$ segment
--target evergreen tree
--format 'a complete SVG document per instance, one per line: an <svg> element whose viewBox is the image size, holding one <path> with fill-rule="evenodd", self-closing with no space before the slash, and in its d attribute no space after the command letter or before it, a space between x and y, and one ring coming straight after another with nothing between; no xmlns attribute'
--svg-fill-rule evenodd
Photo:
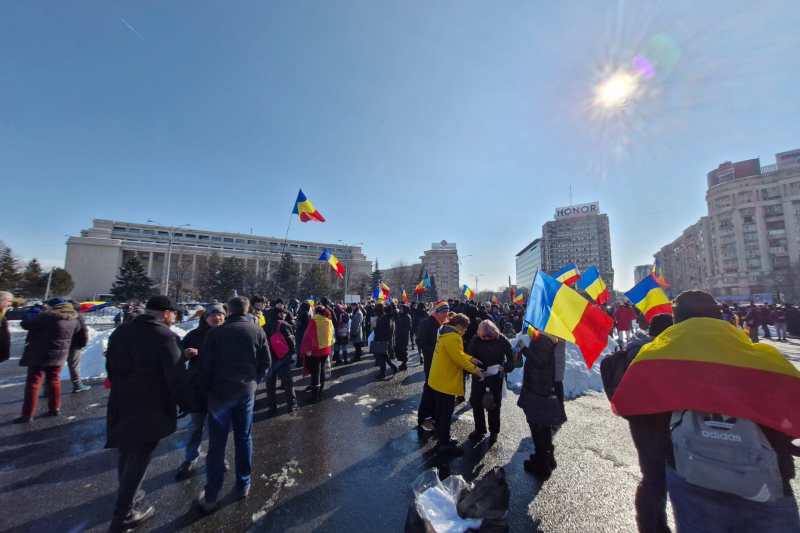
<svg viewBox="0 0 800 533"><path fill-rule="evenodd" d="M212 253L209 257L203 269L198 274L197 290L202 298L206 300L219 299L219 289L218 278L221 267L222 260L217 253Z"/></svg>
<svg viewBox="0 0 800 533"><path fill-rule="evenodd" d="M379 286L379 284L382 280L383 274L379 268L378 260L376 258L375 264L375 268L371 276L371 289L374 291L375 288Z"/></svg>
<svg viewBox="0 0 800 533"><path fill-rule="evenodd" d="M4 290L14 292L18 287L20 279L20 275L17 261L13 254L11 249L7 247L0 240L0 290Z"/></svg>
<svg viewBox="0 0 800 533"><path fill-rule="evenodd" d="M244 284L246 272L244 261L241 259L233 257L225 257L222 261L217 276L215 297L221 301L225 301L237 294L244 295Z"/></svg>
<svg viewBox="0 0 800 533"><path fill-rule="evenodd" d="M274 289L271 295L274 298L280 298L287 300L298 296L299 280L299 266L294 260L290 253L287 252L282 255L280 264L273 275Z"/></svg>
<svg viewBox="0 0 800 533"><path fill-rule="evenodd" d="M145 301L154 293L153 281L146 274L145 269L138 257L133 256L122 265L111 290L115 300L121 302L134 300Z"/></svg>
<svg viewBox="0 0 800 533"><path fill-rule="evenodd" d="M324 270L322 269L328 265L311 265L309 269L304 273L300 286L300 296L305 299L313 296L317 301L322 297L328 297L329 299L333 297L330 279L327 272L327 268Z"/></svg>
<svg viewBox="0 0 800 533"><path fill-rule="evenodd" d="M21 295L30 298L42 298L45 294L47 279L47 275L43 275L41 266L37 259L33 258L26 266L21 278Z"/></svg>
<svg viewBox="0 0 800 533"><path fill-rule="evenodd" d="M50 296L65 296L70 294L74 287L74 282L69 272L61 268L55 268L53 270L50 288ZM46 273L43 277L44 285L46 288L47 276Z"/></svg>

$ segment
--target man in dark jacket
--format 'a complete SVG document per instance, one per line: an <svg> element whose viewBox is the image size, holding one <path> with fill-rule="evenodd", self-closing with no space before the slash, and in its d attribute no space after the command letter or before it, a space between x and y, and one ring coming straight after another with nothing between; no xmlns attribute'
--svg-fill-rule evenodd
<svg viewBox="0 0 800 533"><path fill-rule="evenodd" d="M209 332L202 347L203 357L201 362L203 373L207 378L208 406L209 448L207 459L207 484L198 497L198 503L204 512L212 512L219 507L219 495L224 479L224 455L231 425L233 426L236 463L237 497L246 499L250 490L252 463L252 432L254 397L257 386L270 366L270 352L264 329L253 326L252 320L248 318L249 300L245 297L234 297L228 303L229 316L223 325Z"/></svg>
<svg viewBox="0 0 800 533"><path fill-rule="evenodd" d="M412 328L412 318L409 306L406 304L401 305L399 314L395 318L395 341L396 345L395 349L397 358L402 362L398 369L402 371L407 370L408 354L408 344L410 339Z"/></svg>
<svg viewBox="0 0 800 533"><path fill-rule="evenodd" d="M186 376L178 336L169 329L176 317L176 307L167 296L154 296L147 303L145 312L134 319L121 325L109 337L106 366L111 388L107 411L107 448L119 448L119 489L110 531L125 531L137 526L154 515L155 510L152 506L143 511L135 510L133 505L142 498L138 493L155 448L160 440L176 431L177 409L176 389Z"/></svg>
<svg viewBox="0 0 800 533"><path fill-rule="evenodd" d="M224 323L226 314L223 304L210 304L205 309L197 328L186 334L181 343L183 350L184 357L189 360L189 374L195 378L193 382L198 383L202 377L202 370L201 366L202 356L201 350L208 332ZM195 467L200 454L200 447L207 414L204 409L203 411L191 413L191 433L185 449L185 459L179 468L175 478L181 480L189 477Z"/></svg>
<svg viewBox="0 0 800 533"><path fill-rule="evenodd" d="M425 431L433 431L434 406L435 396L434 392L427 384L439 329L446 322L450 308L447 301L439 301L434 304L433 313L420 322L417 332L417 346L423 356L425 382L418 411L418 426Z"/></svg>
<svg viewBox="0 0 800 533"><path fill-rule="evenodd" d="M46 309L23 318L21 326L28 331L25 348L19 364L28 368L24 399L21 416L13 421L17 423L28 423L32 420L36 410L40 387L46 378L48 387L48 402L49 410L47 416L58 416L60 412L60 377L61 369L66 361L71 348L79 349L84 347L88 340L88 333L85 325L78 318L78 314L71 304L59 298L48 300Z"/></svg>
<svg viewBox="0 0 800 533"><path fill-rule="evenodd" d="M10 334L6 313L10 307L12 302L13 296L10 292L4 291L0 291L0 362L4 362L10 358Z"/></svg>
<svg viewBox="0 0 800 533"><path fill-rule="evenodd" d="M90 386L83 384L80 375L80 363L82 352L82 348L74 345L70 347L67 359L67 364L73 389L72 392L77 393L85 392L91 389ZM80 313L78 304L73 302L72 303L73 307L78 313L78 319L81 323L81 328L86 329L85 323Z"/></svg>

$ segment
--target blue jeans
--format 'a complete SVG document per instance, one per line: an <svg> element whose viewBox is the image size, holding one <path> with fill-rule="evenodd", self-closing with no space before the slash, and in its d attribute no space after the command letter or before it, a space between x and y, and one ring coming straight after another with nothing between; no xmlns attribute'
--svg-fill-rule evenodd
<svg viewBox="0 0 800 533"><path fill-rule="evenodd" d="M199 457L201 445L206 418L206 413L190 413L190 433L185 450L185 462L193 462Z"/></svg>
<svg viewBox="0 0 800 533"><path fill-rule="evenodd" d="M228 435L232 425L234 434L235 458L235 465L237 486L242 489L250 485L251 481L252 459L253 452L252 443L252 433L254 398L254 393L248 393L243 396L224 401L210 398L208 414L209 448L206 462L207 474L207 481L205 489L205 493L207 501L215 501L222 487L224 479L224 459Z"/></svg>
<svg viewBox="0 0 800 533"><path fill-rule="evenodd" d="M786 495L774 502L764 503L755 502L732 495L707 489L690 484L678 475L672 467L666 467L667 488L672 504L678 533L691 533L695 532L712 533L748 532L795 533L800 532L800 517L796 500L792 494Z"/></svg>

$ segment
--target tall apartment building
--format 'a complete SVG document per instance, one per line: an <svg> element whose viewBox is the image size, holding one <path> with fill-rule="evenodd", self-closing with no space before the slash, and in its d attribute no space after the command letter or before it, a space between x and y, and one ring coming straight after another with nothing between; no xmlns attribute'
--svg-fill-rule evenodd
<svg viewBox="0 0 800 533"><path fill-rule="evenodd" d="M675 296L686 290L695 289L710 290L707 284L711 254L711 243L709 237L710 222L708 217L702 217L698 222L684 230L680 236L672 242L661 248L655 255L664 276L670 284L668 291Z"/></svg>
<svg viewBox="0 0 800 533"><path fill-rule="evenodd" d="M706 199L708 208L710 248L709 269L707 282L713 294L721 299L740 300L767 300L778 295L793 301L800 297L798 269L800 265L800 148L776 154L776 164L761 166L759 158L732 163L727 161L708 173Z"/></svg>
<svg viewBox="0 0 800 533"><path fill-rule="evenodd" d="M438 295L442 299L455 298L459 298L461 294L459 282L459 259L456 244L443 240L437 243L432 243L431 248L420 257L423 269L428 271L429 275L434 277Z"/></svg>
<svg viewBox="0 0 800 533"><path fill-rule="evenodd" d="M638 265L634 267L634 284L637 284L645 278L650 275L652 269L652 265Z"/></svg>
<svg viewBox="0 0 800 533"><path fill-rule="evenodd" d="M525 247L515 256L516 276L516 285L519 287L531 288L535 274L542 269L542 238L535 239Z"/></svg>
<svg viewBox="0 0 800 533"><path fill-rule="evenodd" d="M81 231L80 235L68 237L65 266L75 282L72 297L92 300L96 295L109 293L121 264L131 256L138 256L147 270L147 274L158 286L162 287L166 274L167 254L170 249L169 273L170 287L179 281L187 295L192 293L197 276L213 252L222 257L236 257L244 260L246 268L255 274L270 273L279 264L284 248L283 239L237 233L216 232L193 228L176 228L157 225L95 219L91 228ZM319 265L318 258L324 248L330 248L349 271L350 279L355 275L371 275L371 263L357 246L289 240L285 248L299 264L301 274L311 265Z"/></svg>
<svg viewBox="0 0 800 533"><path fill-rule="evenodd" d="M601 213L597 202L557 208L554 220L546 222L542 229L542 270L549 273L556 271L568 263L573 262L581 269L594 265L598 268L609 289L613 289L614 277L611 254L609 220L607 215Z"/></svg>

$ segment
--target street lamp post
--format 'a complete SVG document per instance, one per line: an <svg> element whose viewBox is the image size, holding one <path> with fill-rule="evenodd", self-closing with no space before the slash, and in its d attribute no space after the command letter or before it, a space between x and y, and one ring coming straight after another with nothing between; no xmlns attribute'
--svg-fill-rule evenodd
<svg viewBox="0 0 800 533"><path fill-rule="evenodd" d="M192 226L190 224L184 224L177 226L168 226L169 236L167 256L165 262L163 277L163 294L168 296L169 281L169 277L171 262L171 255L174 238L175 229ZM149 218L146 222L161 225L163 225L158 222Z"/></svg>

